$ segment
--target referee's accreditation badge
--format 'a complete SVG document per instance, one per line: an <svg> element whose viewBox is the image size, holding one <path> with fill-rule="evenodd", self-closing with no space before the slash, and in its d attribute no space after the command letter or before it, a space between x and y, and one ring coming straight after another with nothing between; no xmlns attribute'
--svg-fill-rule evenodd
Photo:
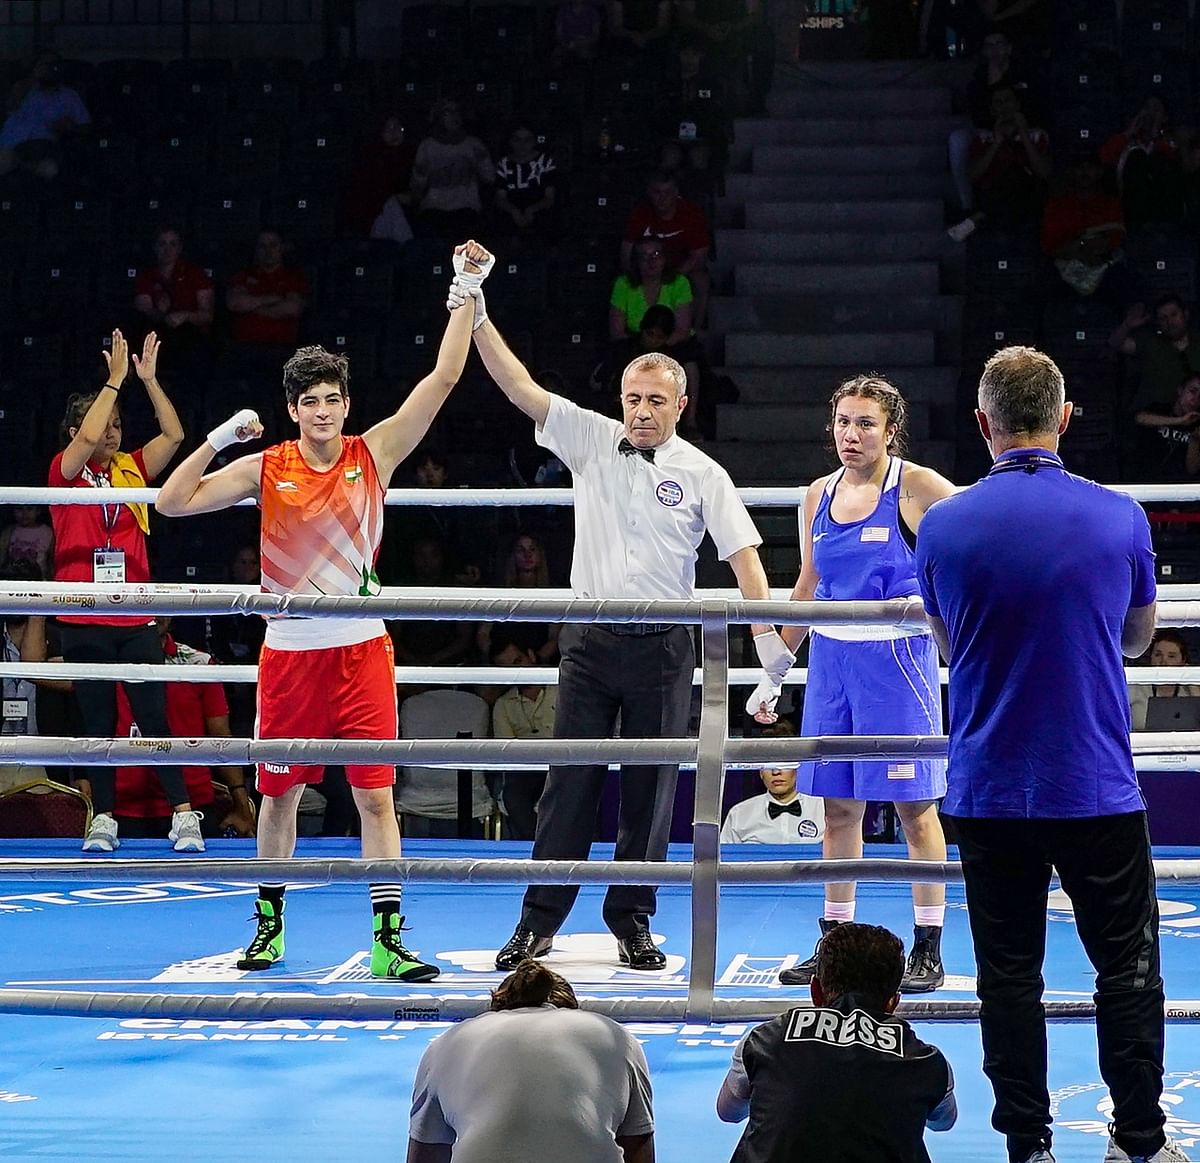
<svg viewBox="0 0 1200 1163"><path fill-rule="evenodd" d="M679 483L672 480L665 480L656 487L656 497L659 503L667 507L676 507L682 502L684 495L683 488Z"/></svg>

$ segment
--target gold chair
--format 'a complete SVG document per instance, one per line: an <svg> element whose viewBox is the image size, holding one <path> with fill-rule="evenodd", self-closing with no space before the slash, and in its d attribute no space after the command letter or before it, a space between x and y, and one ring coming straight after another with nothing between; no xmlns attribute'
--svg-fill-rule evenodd
<svg viewBox="0 0 1200 1163"><path fill-rule="evenodd" d="M0 793L0 838L22 839L43 838L83 838L89 830L93 814L91 801L76 789L47 778L38 778Z"/></svg>

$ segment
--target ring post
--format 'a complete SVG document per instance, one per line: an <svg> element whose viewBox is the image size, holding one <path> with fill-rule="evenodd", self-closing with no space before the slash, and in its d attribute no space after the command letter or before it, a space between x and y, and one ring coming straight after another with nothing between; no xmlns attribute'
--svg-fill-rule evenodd
<svg viewBox="0 0 1200 1163"><path fill-rule="evenodd" d="M702 602L701 617L702 660L702 699L695 784L691 902L692 911L691 956L687 1004L687 1020L711 1021L715 991L717 926L719 903L719 831L724 771L725 743L728 732L728 636L727 603L721 599Z"/></svg>

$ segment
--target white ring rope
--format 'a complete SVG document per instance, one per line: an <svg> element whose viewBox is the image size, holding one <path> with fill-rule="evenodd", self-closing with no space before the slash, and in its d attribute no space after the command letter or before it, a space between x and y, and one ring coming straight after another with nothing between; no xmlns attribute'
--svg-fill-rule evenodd
<svg viewBox="0 0 1200 1163"><path fill-rule="evenodd" d="M32 663L0 661L0 678L79 680L81 666L86 665L86 678L109 681L142 681L252 684L258 681L257 665L216 664L201 666L182 666L174 664L94 663ZM442 666L438 667L396 666L394 672L397 684L444 685L557 685L558 667ZM1125 674L1127 682L1135 685L1200 683L1200 666L1183 667L1126 667ZM729 668L728 677L730 686L754 687L763 675L759 667ZM807 681L807 668L794 666L784 679L784 685L804 685ZM693 671L693 686L702 682L702 668ZM948 670L941 668L938 675L943 686L948 682Z"/></svg>
<svg viewBox="0 0 1200 1163"><path fill-rule="evenodd" d="M574 505L573 490L568 488L490 488L470 487L437 489L395 488L387 490L384 504L403 507L553 507ZM94 489L5 486L0 489L0 504L21 505L132 503L153 504L160 490L153 488L130 489L122 488ZM1161 485L1131 485L1109 484L1102 487L1125 494L1142 503L1200 503L1200 487L1175 484ZM778 487L740 487L736 491L745 504L752 507L801 507L807 490L806 486L782 486ZM256 504L252 499L239 503L250 508Z"/></svg>

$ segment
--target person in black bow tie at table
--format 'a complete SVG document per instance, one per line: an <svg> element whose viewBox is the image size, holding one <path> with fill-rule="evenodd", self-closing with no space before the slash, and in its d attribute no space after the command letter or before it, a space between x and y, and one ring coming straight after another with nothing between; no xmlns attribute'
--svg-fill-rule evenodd
<svg viewBox="0 0 1200 1163"><path fill-rule="evenodd" d="M573 595L585 599L693 600L696 551L707 530L746 599L767 599L770 589L756 549L762 540L723 467L675 434L687 402L685 372L675 359L655 352L634 359L622 376L623 423L579 407L537 385L488 319L478 277L456 278L451 299L475 298L475 344L490 374L511 401L537 424L536 441L556 454L573 474L576 532L571 578ZM610 739L620 716L621 735L630 738L680 738L687 732L694 662L692 629L672 624L597 623L563 625L555 737ZM539 808L533 855L537 859L584 859L590 850L607 764L597 763L551 768ZM676 766L623 767L616 860L662 860L666 856L677 775ZM661 970L666 959L649 934L657 897L653 886L613 885L605 895L603 918L617 939L619 961L636 970ZM536 885L526 891L520 922L496 959L497 968L510 970L527 958L545 955L578 895L578 886ZM772 633L766 626L754 628L765 637Z"/></svg>
<svg viewBox="0 0 1200 1163"><path fill-rule="evenodd" d="M819 843L825 834L823 797L800 794L796 789L796 768L762 768L760 775L766 792L744 800L734 805L727 814L720 832L720 843L751 843L772 844ZM761 733L770 736L796 736L794 727L787 719L781 719Z"/></svg>

